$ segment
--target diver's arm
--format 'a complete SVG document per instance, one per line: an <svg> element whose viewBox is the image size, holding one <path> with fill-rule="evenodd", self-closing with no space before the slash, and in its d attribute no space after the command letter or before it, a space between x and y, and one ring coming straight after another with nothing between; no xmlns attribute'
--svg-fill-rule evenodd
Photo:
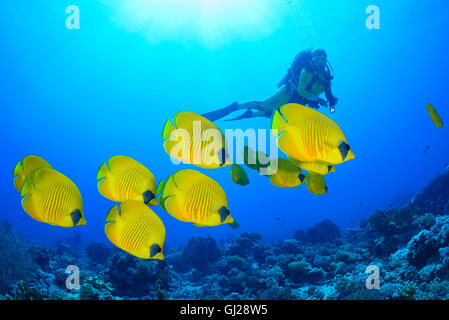
<svg viewBox="0 0 449 320"><path fill-rule="evenodd" d="M329 102L329 106L332 107L334 107L338 102L338 98L337 98L333 95L331 86L331 82L329 81L325 88L325 94L326 98Z"/></svg>
<svg viewBox="0 0 449 320"><path fill-rule="evenodd" d="M302 97L307 100L309 100L313 97L315 97L311 92L307 91L307 88L312 80L313 80L313 74L308 72L304 69L303 69L300 76L298 87L298 94Z"/></svg>

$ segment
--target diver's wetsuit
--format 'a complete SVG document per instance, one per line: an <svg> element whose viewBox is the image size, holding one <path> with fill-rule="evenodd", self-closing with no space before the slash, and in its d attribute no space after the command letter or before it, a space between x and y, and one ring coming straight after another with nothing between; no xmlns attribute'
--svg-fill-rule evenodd
<svg viewBox="0 0 449 320"><path fill-rule="evenodd" d="M239 110L247 110L242 115L225 121L230 121L258 117L264 117L271 118L273 111L279 109L283 105L289 103L296 103L304 105L308 105L313 108L318 109L318 102L311 102L298 94L297 90L291 90L286 86L285 88L281 88L281 90L290 91L285 93L284 98L280 97L278 99L274 98L277 94L264 101L252 101L241 104L235 102L224 108L202 114L202 116L212 121L216 121L230 114ZM273 98L270 104L266 102ZM257 110L254 113L251 109ZM270 108L266 107L273 106Z"/></svg>
<svg viewBox="0 0 449 320"><path fill-rule="evenodd" d="M318 101L312 101L304 97L314 95L318 97L323 91L331 107L336 105L338 99L333 96L331 89L331 75L327 72L317 70L311 65L309 65L301 71L298 82L291 80L284 84L276 94L264 101L252 101L241 104L235 102L224 108L203 114L203 116L212 121L218 120L238 110L246 110L242 115L225 121L230 121L258 117L264 117L271 118L273 112L285 104L290 103L296 103L308 106L317 110L321 106L328 106L328 102L322 99L318 98ZM256 110L254 113L251 109Z"/></svg>

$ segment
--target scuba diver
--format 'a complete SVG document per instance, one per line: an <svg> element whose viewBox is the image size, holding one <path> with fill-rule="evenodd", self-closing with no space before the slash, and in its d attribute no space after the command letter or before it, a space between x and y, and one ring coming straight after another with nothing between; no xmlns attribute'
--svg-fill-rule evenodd
<svg viewBox="0 0 449 320"><path fill-rule="evenodd" d="M307 49L298 53L283 79L278 84L279 91L264 101L252 101L241 104L235 102L224 108L203 114L203 116L211 121L219 120L233 112L240 110L247 110L241 116L224 121L230 121L258 117L266 117L271 118L273 111L288 103L297 103L317 109L321 106L326 107L329 105L331 114L335 112L335 106L339 101L332 93L331 86L331 82L334 77L332 66L328 63L326 52L322 49ZM324 92L327 100L318 97Z"/></svg>

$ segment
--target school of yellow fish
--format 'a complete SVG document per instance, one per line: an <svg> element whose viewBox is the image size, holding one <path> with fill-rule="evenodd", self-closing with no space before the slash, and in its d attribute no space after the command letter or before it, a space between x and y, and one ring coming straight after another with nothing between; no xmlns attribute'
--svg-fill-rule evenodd
<svg viewBox="0 0 449 320"><path fill-rule="evenodd" d="M166 212L179 221L192 223L199 227L210 227L226 224L237 229L240 223L231 216L226 194L220 184L205 174L193 169L183 169L172 174L164 181L157 183L153 172L131 157L115 155L102 164L97 173L97 183L99 194L116 203L106 215L104 231L108 239L117 247L137 257L144 259L164 259L163 250L166 232L162 220L150 207L159 205ZM274 112L271 125L272 132L277 132L277 145L288 157L272 159L260 150L256 152L246 145L242 151L243 161L248 168L258 171L269 179L273 186L285 188L293 188L305 183L308 191L319 196L329 192L324 176L336 170L335 166L356 158L340 127L330 118L315 110L298 104L287 104ZM68 228L86 224L81 194L77 187L68 177L57 171L43 158L29 154L16 164L13 172L14 186L20 193L22 206L25 212L37 221ZM231 163L224 134L213 122L193 112L184 111L178 113L164 124L162 136L164 149L174 159L206 169L216 169L230 165L231 180L236 184L244 186L250 183L244 167ZM429 116L439 129L444 124L432 104L426 104Z"/></svg>

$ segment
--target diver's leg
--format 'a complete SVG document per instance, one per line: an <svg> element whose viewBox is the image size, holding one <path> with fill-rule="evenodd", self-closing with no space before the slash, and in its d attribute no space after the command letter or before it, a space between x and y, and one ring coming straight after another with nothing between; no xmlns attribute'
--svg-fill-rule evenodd
<svg viewBox="0 0 449 320"><path fill-rule="evenodd" d="M253 109L262 110L262 101L251 101L241 104L240 105L240 109Z"/></svg>
<svg viewBox="0 0 449 320"><path fill-rule="evenodd" d="M202 114L202 116L210 120L211 121L215 121L220 119L230 114L231 113L240 109L240 105L236 102L235 102L230 105L226 107L217 110Z"/></svg>
<svg viewBox="0 0 449 320"><path fill-rule="evenodd" d="M227 107L206 113L201 115L211 121L215 121L220 119L226 116L235 111L246 109L246 112L241 116L230 120L237 120L247 118L251 118L252 113L251 109L263 110L261 106L263 102L259 101L252 101L241 104L235 102Z"/></svg>
<svg viewBox="0 0 449 320"><path fill-rule="evenodd" d="M273 95L265 100L260 104L261 110L260 116L264 116L270 118L271 118L272 115L274 111L279 109L284 105L288 103L291 99L288 88L284 85Z"/></svg>

